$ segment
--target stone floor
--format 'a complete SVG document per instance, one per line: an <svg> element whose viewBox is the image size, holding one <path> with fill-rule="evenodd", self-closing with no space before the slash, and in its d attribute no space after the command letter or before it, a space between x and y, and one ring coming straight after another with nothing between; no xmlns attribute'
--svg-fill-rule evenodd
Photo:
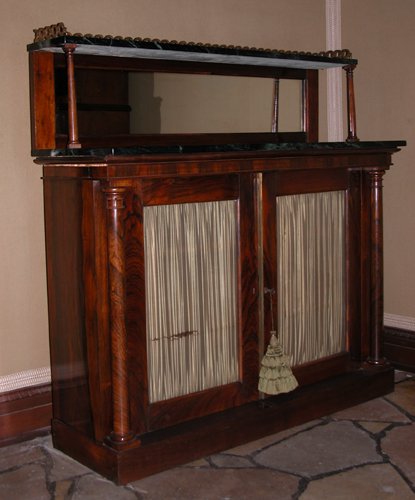
<svg viewBox="0 0 415 500"><path fill-rule="evenodd" d="M156 475L124 486L118 487L52 448L50 436L0 449L0 500L75 499L143 499L147 500L188 499L260 499L343 500L415 499L415 375L397 372L395 393L309 423Z"/></svg>

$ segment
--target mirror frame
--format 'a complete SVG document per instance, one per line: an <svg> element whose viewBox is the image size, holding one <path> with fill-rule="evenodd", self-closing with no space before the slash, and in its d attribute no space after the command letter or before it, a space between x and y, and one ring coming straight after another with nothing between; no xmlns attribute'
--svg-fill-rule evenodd
<svg viewBox="0 0 415 500"><path fill-rule="evenodd" d="M169 60L75 54L73 58L74 68L145 72L158 72L212 75L258 77L277 79L293 79L302 81L303 132L282 132L236 133L144 134L107 135L96 137L79 136L79 141L82 149L95 148L124 148L144 146L197 145L301 142L318 142L318 70L274 67L267 66ZM31 111L32 151L35 156L58 149L65 150L68 146L68 135L57 134L56 113L55 69L66 68L67 62L64 54L41 51L29 52Z"/></svg>

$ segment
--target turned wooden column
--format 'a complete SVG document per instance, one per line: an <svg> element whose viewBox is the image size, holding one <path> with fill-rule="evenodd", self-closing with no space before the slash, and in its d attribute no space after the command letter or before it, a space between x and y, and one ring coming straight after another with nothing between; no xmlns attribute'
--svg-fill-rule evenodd
<svg viewBox="0 0 415 500"><path fill-rule="evenodd" d="M371 291L370 302L370 352L368 360L369 363L378 365L386 362L382 354L382 342L384 322L383 271L383 210L382 185L384 170L368 171L370 182L370 287Z"/></svg>
<svg viewBox="0 0 415 500"><path fill-rule="evenodd" d="M356 127L356 119L355 98L353 76L353 72L355 68L355 65L348 65L343 68L346 72L347 92L348 130L347 142L358 142L359 140L357 136Z"/></svg>
<svg viewBox="0 0 415 500"><path fill-rule="evenodd" d="M116 444L121 444L131 440L133 435L130 425L127 356L127 344L125 320L125 300L126 296L125 285L125 260L123 215L125 207L125 196L128 189L115 187L102 189L106 196L107 206L108 249L109 267L110 311L111 351L112 384L113 430L109 437L110 441Z"/></svg>
<svg viewBox="0 0 415 500"><path fill-rule="evenodd" d="M78 127L76 91L74 67L73 54L76 48L76 44L65 44L63 47L66 57L67 69L68 95L68 142L67 147L71 149L81 148L78 135Z"/></svg>

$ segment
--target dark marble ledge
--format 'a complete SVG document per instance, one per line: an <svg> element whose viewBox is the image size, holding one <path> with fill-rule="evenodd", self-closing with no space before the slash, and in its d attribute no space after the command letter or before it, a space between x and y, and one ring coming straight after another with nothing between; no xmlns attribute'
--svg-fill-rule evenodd
<svg viewBox="0 0 415 500"><path fill-rule="evenodd" d="M329 57L327 52L316 53L229 46L221 46L214 44L191 43L162 40L140 39L141 38L101 37L90 35L66 35L33 43L26 46L29 52L42 50L55 52L61 51L64 44L77 44L76 52L80 54L162 59L198 61L283 67L287 67L311 69L322 69L352 65L357 65L358 61L344 55L351 54L346 50L337 52L344 57L336 57L336 51Z"/></svg>
<svg viewBox="0 0 415 500"><path fill-rule="evenodd" d="M342 151L348 154L354 152L388 150L394 151L401 147L406 146L406 141L400 140L392 140L388 141L362 141L350 143L346 142L293 143L238 144L212 145L200 146L190 145L134 147L128 148L99 148L77 149L64 149L32 151L32 156L38 157L37 163L44 163L47 158L47 164L55 159L66 160L71 163L83 159L102 161L113 161L121 157L125 160L134 157L142 157L150 161L162 158L164 156L174 156L179 158L190 155L216 154L230 156L241 154L248 156L285 153L294 154L298 153L317 154L329 153L333 151Z"/></svg>
<svg viewBox="0 0 415 500"><path fill-rule="evenodd" d="M179 145L175 146L142 146L127 148L104 148L70 149L32 150L32 156L58 158L77 158L86 156L91 157L104 158L124 156L179 155L206 153L240 153L253 152L257 153L266 152L319 152L337 150L342 149L349 152L355 150L357 151L379 149L394 149L406 146L406 141L398 140L393 141L370 141L348 142L326 142L306 143L302 142L288 143L244 144L228 144L197 146L183 146Z"/></svg>

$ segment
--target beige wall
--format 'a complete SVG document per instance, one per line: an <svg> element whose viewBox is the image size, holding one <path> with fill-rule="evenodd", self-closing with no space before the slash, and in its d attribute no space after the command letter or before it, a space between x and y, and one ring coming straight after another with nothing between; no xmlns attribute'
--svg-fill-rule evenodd
<svg viewBox="0 0 415 500"><path fill-rule="evenodd" d="M319 51L325 47L324 0L211 0L205 3L198 0L119 0L115 6L113 0L74 0L70 3L59 0L1 0L0 17L2 21L0 61L2 72L0 83L0 135L2 202L0 253L0 376L49 365L48 346L41 176L40 167L33 165L30 155L28 80L26 45L32 40L32 28L63 21L71 31L156 37L299 50ZM395 159L396 166L385 177L385 312L415 317L415 260L412 256L415 245L415 199L411 189L415 184L415 171L410 160L415 156L414 125L414 92L415 70L411 63L414 40L415 1L365 0L343 0L343 46L351 49L360 62L356 74L358 134L362 140L383 139L407 139L409 144Z"/></svg>
<svg viewBox="0 0 415 500"><path fill-rule="evenodd" d="M0 0L1 35L0 68L0 135L2 203L0 258L0 376L49 365L46 296L41 177L40 167L34 165L30 156L30 147L28 79L26 44L32 42L32 29L62 21L74 32L128 35L204 42L237 44L285 49L319 51L325 47L324 0L178 0L74 0L68 2L61 0Z"/></svg>
<svg viewBox="0 0 415 500"><path fill-rule="evenodd" d="M389 314L407 316L415 319L415 260L414 256L415 242L415 170L414 166L415 152L415 70L413 51L415 47L415 2L411 0L343 0L342 16L343 45L351 50L360 62L355 73L358 136L363 140L394 139L406 139L409 145L393 158L395 165L386 175L384 181L385 293L385 312Z"/></svg>

